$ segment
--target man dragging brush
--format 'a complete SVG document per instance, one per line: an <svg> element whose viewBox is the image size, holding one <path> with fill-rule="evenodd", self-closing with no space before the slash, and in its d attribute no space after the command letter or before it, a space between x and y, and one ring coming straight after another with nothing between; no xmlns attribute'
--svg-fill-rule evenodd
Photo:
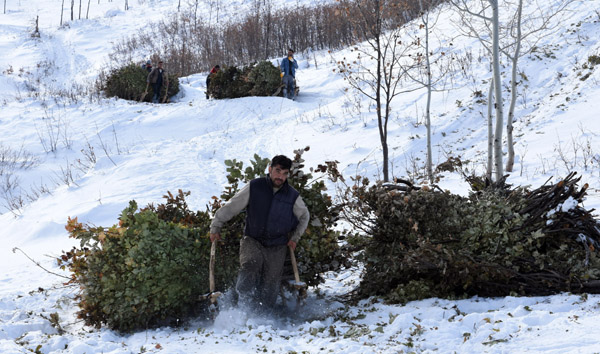
<svg viewBox="0 0 600 354"><path fill-rule="evenodd" d="M246 208L246 221L244 235L240 242L240 268L235 288L238 295L238 303L267 311L272 310L277 300L286 253L289 246L293 251L309 223L309 212L298 192L286 182L293 162L284 155L277 155L272 159L266 176L255 179L245 186L230 200L217 211L211 224L210 237L211 243L220 240L220 230L224 224Z"/></svg>

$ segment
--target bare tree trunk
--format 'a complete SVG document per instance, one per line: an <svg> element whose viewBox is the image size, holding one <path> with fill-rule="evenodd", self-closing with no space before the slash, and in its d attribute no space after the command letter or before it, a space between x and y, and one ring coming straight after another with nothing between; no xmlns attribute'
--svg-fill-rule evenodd
<svg viewBox="0 0 600 354"><path fill-rule="evenodd" d="M91 0L88 0L88 4L86 14L86 19L89 19L89 11Z"/></svg>
<svg viewBox="0 0 600 354"><path fill-rule="evenodd" d="M60 26L62 26L63 22L63 16L64 8L64 4L65 0L62 0L61 9L61 13Z"/></svg>
<svg viewBox="0 0 600 354"><path fill-rule="evenodd" d="M71 21L75 20L74 19L74 10L75 0L71 0Z"/></svg>
<svg viewBox="0 0 600 354"><path fill-rule="evenodd" d="M195 0L194 9L194 30L197 31L197 14L199 2L199 0ZM210 25L210 22L209 23Z"/></svg>
<svg viewBox="0 0 600 354"><path fill-rule="evenodd" d="M343 60L337 62L340 74L344 76L350 86L368 98L375 106L378 129L383 158L382 169L382 178L384 182L390 181L388 134L388 125L391 114L391 104L394 98L400 94L400 82L404 76L405 70L401 65L399 58L404 57L399 48L408 48L399 38L399 27L390 24L389 31L384 32L384 21L385 15L399 20L403 5L401 1L390 3L380 0L363 0L359 1L342 1L342 9L355 18L351 21L351 25L355 25L356 31L354 35L366 41L366 46L358 45L353 49L359 52L365 60L376 60L376 68L372 68L361 63L361 60L352 62ZM298 43L305 44L303 38L295 38ZM300 25L306 25L300 20Z"/></svg>
<svg viewBox="0 0 600 354"><path fill-rule="evenodd" d="M83 0L79 0L79 12L78 19L81 19L82 1Z"/></svg>
<svg viewBox="0 0 600 354"><path fill-rule="evenodd" d="M494 84L493 79L489 81L490 83L488 94L488 110L487 114L488 136L487 162L486 171L486 176L489 181L492 181L494 149L493 151L494 142L493 123L493 113L494 89Z"/></svg>
<svg viewBox="0 0 600 354"><path fill-rule="evenodd" d="M434 60L436 67L440 69L437 77L434 81L432 63L432 58L437 54L441 54L430 50L430 36L431 28L436 24L439 17L431 19L429 9L440 5L441 1L437 0L429 0L426 3L429 8L425 7L423 0L418 0L418 10L420 14L419 30L424 30L424 35L418 34L412 41L419 50L413 65L408 65L404 64L402 71L406 75L413 81L425 88L427 94L425 110L426 142L426 159L425 166L428 180L434 184L433 159L431 133L431 105L432 95L436 84L440 82L445 75L449 72L449 68L444 69L441 60ZM416 69L416 75L411 73L412 69ZM442 53L440 58L446 55ZM420 40L424 37L424 41Z"/></svg>
<svg viewBox="0 0 600 354"><path fill-rule="evenodd" d="M6 14L6 0L4 0L4 12L2 13Z"/></svg>
<svg viewBox="0 0 600 354"><path fill-rule="evenodd" d="M126 12L129 8L128 3L128 0L125 0L125 6L124 7Z"/></svg>
<svg viewBox="0 0 600 354"><path fill-rule="evenodd" d="M429 48L429 20L424 20L425 32L425 49L426 71L426 81L427 97L425 113L425 120L427 135L426 139L427 141L427 156L426 167L429 180L432 185L434 182L432 163L432 153L431 130L431 116L430 112L432 92L431 58ZM424 12L422 0L419 0L420 10Z"/></svg>
<svg viewBox="0 0 600 354"><path fill-rule="evenodd" d="M517 97L517 84L518 62L520 55L522 34L521 31L522 9L522 0L519 0L517 15L517 26L516 45L515 52L512 57L511 95L511 100L507 120L507 141L508 153L506 167L506 172L512 172L514 167L514 162L515 158L513 136L513 128L514 113Z"/></svg>
<svg viewBox="0 0 600 354"><path fill-rule="evenodd" d="M387 125L389 114L389 105L386 104L385 111L385 115L382 111L382 99L381 95L383 78L383 70L382 61L384 60L383 55L381 41L381 6L379 0L375 0L376 12L374 35L375 47L377 59L376 86L375 99L380 140L382 145L383 161L383 182L389 182L389 153L387 141Z"/></svg>
<svg viewBox="0 0 600 354"><path fill-rule="evenodd" d="M264 59L267 60L271 51L271 41L270 41L272 34L272 5L270 0L265 4L265 15L264 19L265 23L265 34L264 32L265 40L265 46Z"/></svg>
<svg viewBox="0 0 600 354"><path fill-rule="evenodd" d="M504 174L503 168L502 141L502 136L504 125L502 90L500 68L499 28L499 15L498 0L488 0L492 7L492 31L493 35L492 46L492 62L494 82L496 126L494 140L495 177L496 181L501 180Z"/></svg>
<svg viewBox="0 0 600 354"><path fill-rule="evenodd" d="M484 21L484 25L477 28L471 25L468 20L463 20L462 24L470 31L469 35L480 40L492 56L494 90L496 114L496 133L494 137L494 166L496 170L495 175L496 179L502 178L504 173L502 146L503 104L501 92L499 61L500 56L499 49L503 48L501 53L509 57L512 65L511 92L511 101L506 125L507 131L508 156L506 166L506 171L511 172L514 168L514 145L513 122L515 118L515 110L517 95L518 58L530 52L536 47L537 42L544 36L551 35L558 26L550 26L550 20L564 11L575 0L562 0L548 3L546 2L538 4L533 10L526 14L522 14L523 8L522 0L511 2L501 2L509 8L516 4L517 10L514 16L509 20L507 24L501 27L499 23L499 0L481 0L481 4L488 3L493 12L493 17L487 17L481 12L469 11L470 3L466 0L447 0L460 10ZM491 31L492 42L481 35L481 31ZM503 40L508 42L513 36L513 42L504 43L500 44L499 31L504 31ZM545 33L536 37L543 29ZM530 20L523 22L523 18Z"/></svg>

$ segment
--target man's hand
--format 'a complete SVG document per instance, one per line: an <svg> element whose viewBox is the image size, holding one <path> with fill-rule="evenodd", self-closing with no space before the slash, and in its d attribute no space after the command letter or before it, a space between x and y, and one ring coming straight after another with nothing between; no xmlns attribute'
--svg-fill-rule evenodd
<svg viewBox="0 0 600 354"><path fill-rule="evenodd" d="M213 242L221 240L220 233L211 233L210 236L210 241Z"/></svg>
<svg viewBox="0 0 600 354"><path fill-rule="evenodd" d="M292 250L296 250L295 249L297 245L296 242L295 242L291 240L290 241L289 240L287 244Z"/></svg>

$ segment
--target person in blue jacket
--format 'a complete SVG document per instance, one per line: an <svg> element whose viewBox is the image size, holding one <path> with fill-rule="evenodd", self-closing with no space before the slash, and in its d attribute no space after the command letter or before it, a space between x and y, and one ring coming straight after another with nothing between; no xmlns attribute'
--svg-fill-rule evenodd
<svg viewBox="0 0 600 354"><path fill-rule="evenodd" d="M284 86L283 91L283 96L293 100L295 99L295 75L298 65L296 61L293 56L295 52L291 49L288 49L288 55L282 61L280 67L281 68L282 82Z"/></svg>

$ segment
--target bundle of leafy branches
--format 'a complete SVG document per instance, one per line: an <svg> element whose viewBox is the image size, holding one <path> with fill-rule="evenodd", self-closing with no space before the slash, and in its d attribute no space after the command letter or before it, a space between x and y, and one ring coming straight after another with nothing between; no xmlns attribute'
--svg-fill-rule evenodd
<svg viewBox="0 0 600 354"><path fill-rule="evenodd" d="M225 66L218 72L212 75L210 83L207 91L210 96L218 99L229 98L236 98L250 96L271 96L281 84L280 70L268 61L262 61L257 64L252 64L241 69L234 66Z"/></svg>
<svg viewBox="0 0 600 354"><path fill-rule="evenodd" d="M588 186L576 187L580 179L571 174L557 184L546 184L535 190L520 187L514 188L503 183L475 190L466 198L441 190L401 188L396 184L370 183L366 178L354 178L354 185L344 189L343 217L364 233L352 238L365 248L362 256L365 266L361 284L354 294L357 298L380 296L393 303L432 297L452 298L468 296L546 295L564 291L600 293L600 259L598 252L600 237L600 226L591 213L580 205Z"/></svg>
<svg viewBox="0 0 600 354"><path fill-rule="evenodd" d="M131 63L122 67L113 69L107 74L100 75L103 78L99 84L99 88L104 91L107 97L117 97L123 99L137 101L151 102L153 94L152 90L152 86L147 84L148 72L138 64ZM168 74L168 85L163 85L161 89L160 100L166 96L168 98L175 96L179 91L179 79L176 75Z"/></svg>
<svg viewBox="0 0 600 354"><path fill-rule="evenodd" d="M150 205L140 210L134 200L121 213L118 224L108 227L84 225L70 218L66 227L71 237L80 240L80 246L63 253L58 265L71 271L71 283L78 285L81 290L76 299L80 308L78 315L86 324L98 327L105 325L112 329L126 332L163 325L177 325L190 316L202 314L209 302L198 300L198 296L209 292L209 275L210 241L208 237L212 213L239 190L239 185L263 174L269 161L256 155L250 165L244 169L243 163L233 160L226 160L229 184L221 197L213 197L213 202L203 211L190 211L185 198L189 193L180 190L176 197L168 191L165 204ZM338 233L332 230L338 217L332 209L331 199L325 192L324 182L303 171L302 153L308 149L296 151L290 181L300 193L311 213L311 221L296 250L301 278L310 285L318 285L324 271L339 269L348 261L337 245ZM215 280L217 290L226 291L235 281L239 265L239 241L244 231L244 215L239 215L222 228L222 240L218 244ZM319 167L319 172L325 172L327 167Z"/></svg>

